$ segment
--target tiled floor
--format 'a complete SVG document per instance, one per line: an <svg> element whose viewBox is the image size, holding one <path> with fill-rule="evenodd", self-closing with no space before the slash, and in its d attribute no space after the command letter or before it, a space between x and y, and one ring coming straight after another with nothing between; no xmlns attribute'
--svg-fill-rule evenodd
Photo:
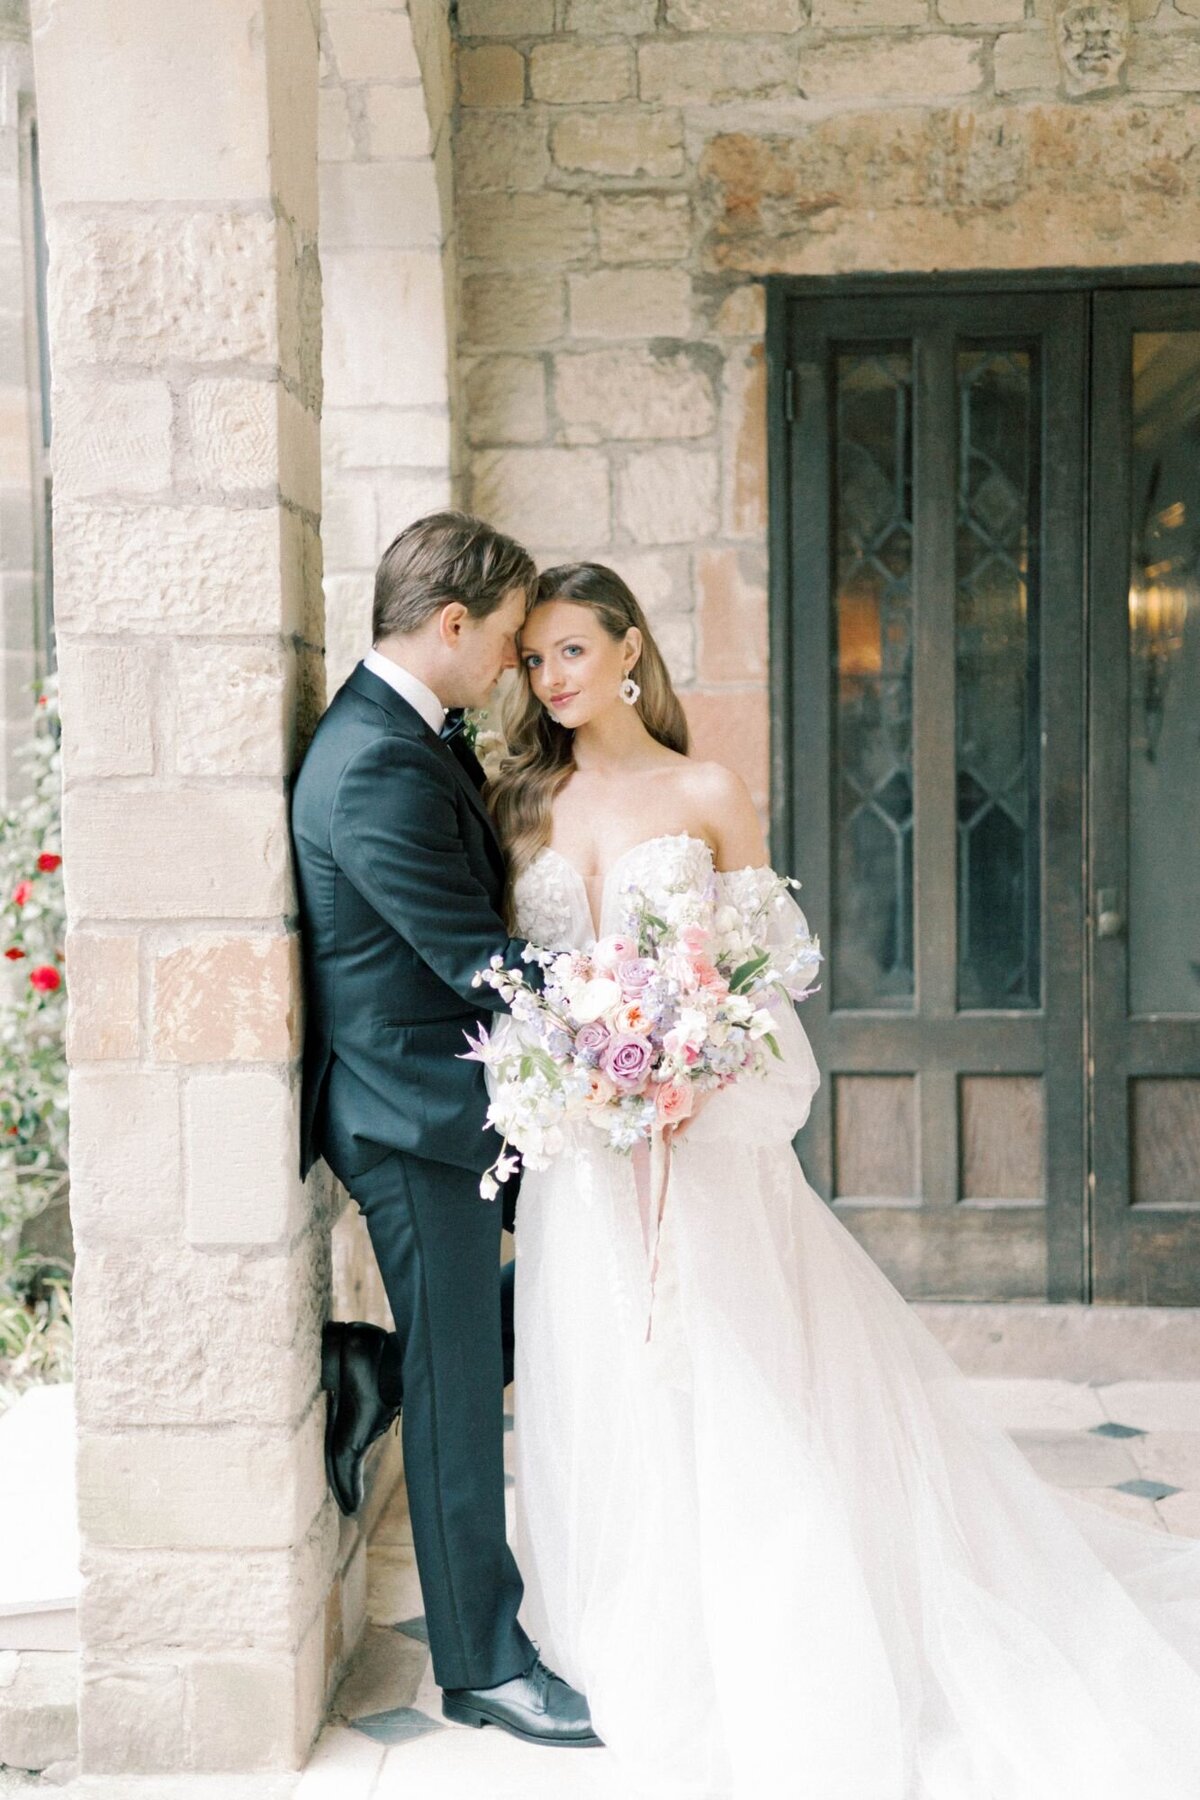
<svg viewBox="0 0 1200 1800"><path fill-rule="evenodd" d="M371 1542L368 1601L370 1624L354 1665L340 1688L332 1718L306 1771L300 1776L82 1780L58 1791L73 1800L621 1800L607 1752L549 1751L521 1744L494 1730L476 1731L444 1723L429 1666L407 1511L402 1487L384 1512ZM1045 1478L1164 1531L1200 1537L1200 1382L1121 1381L1100 1386L1037 1378L974 1380L975 1393L1017 1440ZM28 1789L5 1788L0 1776L0 1800Z"/></svg>
<svg viewBox="0 0 1200 1800"><path fill-rule="evenodd" d="M294 1800L540 1800L618 1800L607 1753L553 1752L519 1744L496 1731L472 1731L443 1723L428 1664L403 1490L396 1494L372 1541L369 1574L370 1627L357 1660L337 1699L338 1721L329 1725L312 1764L298 1783ZM1034 1378L975 1380L973 1388L1046 1479L1165 1531L1200 1536L1200 1382L1123 1382L1100 1387Z"/></svg>

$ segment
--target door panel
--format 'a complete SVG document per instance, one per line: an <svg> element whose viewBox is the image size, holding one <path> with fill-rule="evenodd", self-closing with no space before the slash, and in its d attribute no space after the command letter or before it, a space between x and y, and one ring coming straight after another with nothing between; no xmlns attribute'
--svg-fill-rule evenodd
<svg viewBox="0 0 1200 1800"><path fill-rule="evenodd" d="M1200 298L1191 291L1098 294L1095 304L1094 406L1096 455L1093 474L1090 783L1090 955L1095 1297L1106 1301L1200 1304L1200 606Z"/></svg>
<svg viewBox="0 0 1200 1800"><path fill-rule="evenodd" d="M889 1274L911 1295L1081 1298L1084 1292L1082 1001L1082 573L1086 296L791 299L781 345L795 401L773 488L790 521L785 545L778 537L772 669L776 704L776 855L806 883L802 900L828 943L824 983L804 1012L826 1078L799 1146L810 1178Z"/></svg>

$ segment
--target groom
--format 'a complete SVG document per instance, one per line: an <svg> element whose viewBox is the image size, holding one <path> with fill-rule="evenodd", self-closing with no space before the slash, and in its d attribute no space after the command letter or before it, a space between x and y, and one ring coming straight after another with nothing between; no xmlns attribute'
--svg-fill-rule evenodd
<svg viewBox="0 0 1200 1800"><path fill-rule="evenodd" d="M321 719L296 781L292 817L305 961L307 1012L302 1109L301 1172L322 1155L363 1212L395 1320L394 1334L360 1322L325 1326L321 1380L329 1395L325 1461L339 1507L350 1514L362 1501L362 1455L401 1410L406 1480L432 1659L447 1716L472 1725L495 1724L536 1743L595 1744L585 1699L543 1666L517 1619L523 1586L504 1534L501 1210L478 1195L479 1177L500 1149L495 1133L484 1127L486 1095L481 1065L459 1059L468 1029L501 1001L471 977L495 955L518 964L524 945L510 939L502 918L505 864L481 795L483 773L461 731L461 708L485 705L502 673L516 664L515 640L534 587L535 567L522 547L476 519L447 511L410 524L388 547L376 573L372 650L354 670Z"/></svg>

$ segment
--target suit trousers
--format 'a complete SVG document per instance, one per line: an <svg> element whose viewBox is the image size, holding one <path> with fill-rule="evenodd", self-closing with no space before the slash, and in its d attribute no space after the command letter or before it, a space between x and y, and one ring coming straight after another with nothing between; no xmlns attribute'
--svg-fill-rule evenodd
<svg viewBox="0 0 1200 1800"><path fill-rule="evenodd" d="M402 1439L413 1536L435 1678L442 1687L492 1687L529 1668L535 1649L517 1621L523 1584L506 1540L503 1457L503 1349L499 1205L480 1198L476 1173L392 1151L382 1162L348 1184L364 1216L392 1310L402 1354L403 1388Z"/></svg>

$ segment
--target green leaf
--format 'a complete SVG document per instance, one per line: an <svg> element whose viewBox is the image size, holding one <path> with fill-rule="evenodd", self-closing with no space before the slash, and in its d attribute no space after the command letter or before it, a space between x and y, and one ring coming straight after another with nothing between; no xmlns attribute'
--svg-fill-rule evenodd
<svg viewBox="0 0 1200 1800"><path fill-rule="evenodd" d="M764 952L739 965L730 978L730 987L733 992L739 992L770 960L770 952Z"/></svg>

